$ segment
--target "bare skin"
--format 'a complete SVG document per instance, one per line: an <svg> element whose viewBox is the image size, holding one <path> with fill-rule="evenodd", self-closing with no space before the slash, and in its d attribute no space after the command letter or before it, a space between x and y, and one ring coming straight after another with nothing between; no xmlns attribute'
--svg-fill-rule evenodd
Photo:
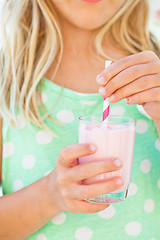
<svg viewBox="0 0 160 240"><path fill-rule="evenodd" d="M134 104L138 104L143 105L144 109L148 114L155 122L160 137L160 60L153 51L145 51L143 52L126 57L114 63L105 70L97 77L97 81L101 86L99 90L102 97L108 97L111 102L115 102L119 101L124 98L126 99L126 103L131 105Z"/></svg>
<svg viewBox="0 0 160 240"><path fill-rule="evenodd" d="M100 205L94 204L84 201L85 198L95 197L104 193L113 191L123 186L123 180L117 177L108 181L102 183L85 186L82 185L82 179L100 174L106 172L118 170L123 166L116 166L113 158L106 161L81 165L77 165L77 158L85 155L94 153L95 150L91 149L88 144L79 144L69 146L63 149L58 156L54 170L47 176L39 180L25 188L15 193L4 196L0 199L0 240L6 240L10 239L15 240L21 240L27 238L55 216L63 211L83 213L88 213L97 212L105 209L109 205ZM114 0L103 1L97 5L90 5L86 3L78 5L80 1L70 0L52 0L59 12L60 13L64 40L64 51L60 68L54 80L56 84L64 84L65 87L81 92L93 93L98 92L99 88L102 84L95 81L97 74L102 73L107 80L107 73L103 72L104 66L104 61L98 59L97 57L93 58L88 49L88 44L90 41L94 29L102 25L108 20L106 17L110 18L124 2L124 0L120 1ZM114 53L118 59L126 57L127 53L123 51L113 44L111 48L109 38L108 41L108 46L110 46L108 54L115 57ZM54 63L47 73L46 77L52 81ZM106 9L111 15L102 12ZM115 68L114 62L112 70L114 75ZM159 127L159 119L155 120ZM95 17L96 14L103 17ZM110 88L110 95L113 92ZM118 91L117 87L114 91ZM131 97L125 95L123 97ZM80 10L81 14L78 14Z"/></svg>
<svg viewBox="0 0 160 240"><path fill-rule="evenodd" d="M49 70L46 77L58 84L63 84L64 87L80 92L91 93L99 92L102 97L110 97L110 102L116 102L126 97L127 104L141 104L147 113L152 117L155 122L159 136L160 136L160 78L160 60L153 51L145 51L128 57L128 54L120 49L114 43L110 37L109 32L106 36L106 44L105 48L108 55L119 60L111 65L107 70L104 70L104 61L92 56L88 48L89 42L92 35L92 24L94 23L98 27L104 19L108 20L117 9L116 1L112 1L112 5L113 9L107 19L105 11L101 12L103 18L96 18L96 16L103 6L104 1L99 7L94 16L92 23L88 22L88 16L86 13L87 10L91 12L92 10L88 3L84 11L81 4L78 5L83 14L82 13L83 18L79 18L75 23L73 15L69 15L68 8L70 6L74 9L76 9L75 1L71 0L64 0L64 6L56 0L52 0L58 10L63 16L61 19L62 28L64 40L64 51L60 68L54 80L52 79L53 65ZM118 1L122 5L125 1ZM98 80L103 77L105 79L101 81ZM97 83L94 81L97 76ZM68 21L63 21L65 17ZM68 61L68 56L70 56L70 61ZM109 0L107 4L111 4ZM65 9L65 4L68 6ZM83 26L83 29L79 28Z"/></svg>
<svg viewBox="0 0 160 240"><path fill-rule="evenodd" d="M116 171L122 167L121 162L117 165L114 159L105 159L108 161L103 161L80 165L77 164L77 158L90 154L94 154L95 150L87 144L78 144L68 146L61 151L56 161L55 168L51 173L25 188L14 193L6 195L0 198L0 240L6 240L10 239L15 240L20 240L25 239L34 233L52 218L61 212L66 211L76 213L88 213L99 212L110 205L98 205L84 201L84 199L94 197L105 193L110 192L122 187L124 181L119 177L115 177L107 181L95 184L87 185L82 185L82 180L89 177L98 175L105 172ZM99 87L95 80L97 74L103 70L104 66L103 61L98 62L98 59L92 57L88 50L88 43L95 28L105 23L109 19L102 17L99 21L93 22L95 15L105 10L113 14L121 7L124 1L112 1L108 0L98 5L89 5L84 2L81 6L81 11L86 11L83 17L79 14L79 5L76 9L76 21L71 22L67 15L63 14L63 10L60 14L63 28L64 42L64 52L60 69L57 74L55 79L55 83L60 84L64 82L65 87L81 92L98 92ZM65 6L66 2L70 6L69 17L72 16L72 20L74 20L75 9L73 9L69 3L73 3L73 0L62 0L60 6ZM52 81L52 74L54 67L53 63L46 76ZM118 50L116 51L120 58L127 55ZM85 23L92 22L91 28ZM71 45L69 37L73 40ZM60 3L55 0L55 3ZM112 4L108 5L109 1ZM77 26L72 22L77 23Z"/></svg>
<svg viewBox="0 0 160 240"><path fill-rule="evenodd" d="M45 224L52 218L61 212L66 211L74 213L91 213L101 211L110 205L100 205L94 204L84 201L84 199L94 197L105 193L110 192L122 187L124 181L119 177L115 177L111 180L100 183L88 185L83 185L82 180L86 178L106 172L115 171L121 168L121 164L117 165L117 160L116 163L114 158L107 161L95 162L88 164L77 165L77 158L94 153L93 146L91 149L89 144L78 144L76 145L71 145L63 149L58 156L54 170L47 176L26 187L23 189L14 193L6 195L0 198L0 240L6 240L10 239L15 240L21 240L27 238Z"/></svg>
<svg viewBox="0 0 160 240"><path fill-rule="evenodd" d="M104 61L98 57L93 57L93 56L89 49L90 42L93 34L96 28L102 25L112 17L118 9L125 2L124 0L118 1L112 1L108 0L100 2L96 7L96 8L80 1L68 0L63 0L63 5L61 1L52 0L55 6L62 16L60 19L62 27L63 38L64 46L64 50L60 67L55 78L52 78L54 70L54 62L51 66L46 75L46 77L52 81L57 84L61 84L65 87L79 92L90 93L94 93L98 92L99 87L95 80L97 75L104 69ZM125 52L113 43L113 41L110 37L110 33L108 36L106 34L106 44L105 48L107 53L114 58L122 58L128 55L127 52ZM77 17L77 8L81 13ZM105 8L110 5L110 12ZM73 14L70 14L70 9L73 9ZM101 13L102 18L98 17Z"/></svg>

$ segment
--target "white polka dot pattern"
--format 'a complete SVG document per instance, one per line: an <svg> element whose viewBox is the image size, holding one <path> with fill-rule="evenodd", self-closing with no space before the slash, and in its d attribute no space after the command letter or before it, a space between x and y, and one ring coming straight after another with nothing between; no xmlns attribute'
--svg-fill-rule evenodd
<svg viewBox="0 0 160 240"><path fill-rule="evenodd" d="M59 214L58 215L51 219L51 222L56 225L60 225L64 223L66 219L66 214L63 212Z"/></svg>
<svg viewBox="0 0 160 240"><path fill-rule="evenodd" d="M99 217L106 219L112 218L115 214L116 213L116 209L111 205L110 206L102 211L98 212Z"/></svg>
<svg viewBox="0 0 160 240"><path fill-rule="evenodd" d="M132 196L136 194L137 192L138 187L137 186L135 183L130 183L128 191L128 196Z"/></svg>
<svg viewBox="0 0 160 240"><path fill-rule="evenodd" d="M155 146L158 151L160 151L160 139L157 139L155 143Z"/></svg>
<svg viewBox="0 0 160 240"><path fill-rule="evenodd" d="M125 109L121 106L113 106L115 107L111 107L110 110L110 114L113 115L118 115L122 116L125 112Z"/></svg>
<svg viewBox="0 0 160 240"><path fill-rule="evenodd" d="M43 91L41 94L42 100L42 104L45 104L47 101L47 96ZM40 106L41 101L40 103L40 98L38 98L38 103Z"/></svg>
<svg viewBox="0 0 160 240"><path fill-rule="evenodd" d="M52 142L53 136L48 131L44 130L40 130L36 135L36 139L39 144L48 144Z"/></svg>
<svg viewBox="0 0 160 240"><path fill-rule="evenodd" d="M140 234L142 230L142 227L140 223L135 221L131 222L130 222L125 226L125 230L128 235L132 236L136 236Z"/></svg>
<svg viewBox="0 0 160 240"><path fill-rule="evenodd" d="M75 117L73 113L69 110L67 110L63 109L65 110L60 110L57 114L57 118L60 122L65 123L70 123L74 121Z"/></svg>
<svg viewBox="0 0 160 240"><path fill-rule="evenodd" d="M144 134L148 129L148 124L146 120L140 119L141 120L137 120L136 123L136 132L140 134Z"/></svg>
<svg viewBox="0 0 160 240"><path fill-rule="evenodd" d="M93 101L89 101L88 99L88 101L82 100L81 103L85 105L90 105L88 106L95 105L98 101L97 100Z"/></svg>
<svg viewBox="0 0 160 240"><path fill-rule="evenodd" d="M32 169L34 167L35 163L35 159L33 155L26 155L23 157L22 164L25 169Z"/></svg>
<svg viewBox="0 0 160 240"><path fill-rule="evenodd" d="M24 118L20 115L20 114L16 116L17 122L17 126L15 126L19 129L23 129L26 125L26 122Z"/></svg>
<svg viewBox="0 0 160 240"><path fill-rule="evenodd" d="M39 234L36 239L37 240L47 240L47 239L46 235L42 234Z"/></svg>
<svg viewBox="0 0 160 240"><path fill-rule="evenodd" d="M12 142L8 142L4 144L3 147L3 157L6 158L11 156L12 154L13 156L14 150L14 144Z"/></svg>
<svg viewBox="0 0 160 240"><path fill-rule="evenodd" d="M140 165L140 168L142 172L146 174L147 172L148 174L151 168L151 162L147 159L146 159L142 161Z"/></svg>
<svg viewBox="0 0 160 240"><path fill-rule="evenodd" d="M153 200L151 199L147 199L145 202L144 206L144 210L148 213L149 213L153 212L155 204Z"/></svg>
<svg viewBox="0 0 160 240"><path fill-rule="evenodd" d="M114 104L110 103L110 114L122 116L124 115L138 119L137 124L137 132L136 136L134 160L132 175L132 181L129 186L127 199L124 203L112 204L107 208L97 213L91 214L74 214L63 212L53 218L42 228L37 231L34 235L29 237L28 240L34 239L35 240L62 240L66 239L85 240L99 239L126 240L132 239L139 240L144 237L144 233L149 238L145 240L156 240L160 239L159 229L155 226L154 221L160 215L160 211L158 207L160 196L160 181L159 168L160 140L155 138L151 124L152 120L142 114L137 110L136 105L129 106L123 101ZM3 191L7 194L14 191L17 191L30 184L31 180L36 181L38 178L46 176L51 172L54 167L56 159L60 151L63 147L67 146L69 142L77 143L78 131L78 116L88 114L98 114L102 115L103 103L103 98L89 96L82 94L83 96L77 96L74 92L74 98L70 97L67 98L67 93L64 89L65 93L65 98L63 94L51 115L55 119L63 123L63 128L54 124L53 128L58 135L59 139L55 137L47 131L35 127L34 138L33 133L20 115L17 115L18 125L19 132L5 126L4 130L4 134L6 130L6 137L4 142L7 147L3 146L3 155L9 158L3 159L5 164L3 169ZM53 105L59 95L59 91L52 91L52 85L48 91L42 91L42 102L47 104L46 109ZM118 235L115 232L115 224L118 218L121 223L116 225ZM146 221L149 221L150 230L146 227ZM151 234L150 229L155 229ZM44 161L44 154L47 155Z"/></svg>
<svg viewBox="0 0 160 240"><path fill-rule="evenodd" d="M13 186L14 191L16 191L20 190L24 187L22 181L18 179L14 181Z"/></svg>
<svg viewBox="0 0 160 240"><path fill-rule="evenodd" d="M42 102L44 105L47 101L47 95L46 94L42 92Z"/></svg>
<svg viewBox="0 0 160 240"><path fill-rule="evenodd" d="M92 235L93 235L92 230L86 227L81 228L77 229L76 234L75 232L75 236L76 240L87 240L91 239Z"/></svg>

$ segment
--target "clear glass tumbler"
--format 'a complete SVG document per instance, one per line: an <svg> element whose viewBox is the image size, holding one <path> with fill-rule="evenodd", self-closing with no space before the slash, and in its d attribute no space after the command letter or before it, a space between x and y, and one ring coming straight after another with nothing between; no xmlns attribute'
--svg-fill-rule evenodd
<svg viewBox="0 0 160 240"><path fill-rule="evenodd" d="M91 184L96 182L100 182L111 178L117 176L122 176L124 183L123 187L113 192L107 193L101 196L91 199L85 199L88 201L99 204L114 203L122 201L126 199L129 185L131 177L133 157L135 137L135 131L136 121L132 118L121 116L108 116L108 123L101 123L101 116L91 115L87 115L79 117L79 143L91 143L97 145L97 150L94 154L79 158L79 164L94 161L106 160L110 158L118 158L122 161L123 165L122 169L112 172L101 174L97 176L85 179L83 181L84 184Z"/></svg>

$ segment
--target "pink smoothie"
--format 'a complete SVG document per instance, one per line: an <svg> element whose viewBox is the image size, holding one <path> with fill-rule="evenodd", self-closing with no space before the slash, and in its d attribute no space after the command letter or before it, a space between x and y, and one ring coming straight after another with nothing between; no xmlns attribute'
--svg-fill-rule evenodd
<svg viewBox="0 0 160 240"><path fill-rule="evenodd" d="M114 125L114 124L108 127L103 125L98 125L96 126L91 124L89 125L81 125L79 129L79 143L92 143L97 146L97 150L95 154L86 156L79 159L79 164L94 161L106 160L111 157L118 158L122 161L123 165L122 169L114 172L106 173L90 178L84 180L84 184L89 184L105 180L119 175L123 177L125 183L122 188L114 192L114 193L118 192L122 192L127 189L130 182L131 176L132 165L133 157L134 146L135 134L135 126L131 125L124 125L118 124Z"/></svg>

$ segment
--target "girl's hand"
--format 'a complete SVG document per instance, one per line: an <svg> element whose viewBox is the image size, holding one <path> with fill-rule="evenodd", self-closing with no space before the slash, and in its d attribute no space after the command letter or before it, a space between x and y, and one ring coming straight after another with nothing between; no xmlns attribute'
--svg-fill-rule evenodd
<svg viewBox="0 0 160 240"><path fill-rule="evenodd" d="M99 75L97 77L97 81L101 86L99 90L101 97L108 97L111 102L116 102L126 97L126 104L138 104L143 105L144 109L148 114L152 118L157 121L160 121L160 60L154 52L150 51L145 51L140 53L129 56L117 61L112 64Z"/></svg>
<svg viewBox="0 0 160 240"><path fill-rule="evenodd" d="M63 148L58 157L56 163L54 170L48 175L48 190L50 198L55 207L60 211L58 212L66 211L74 213L91 213L100 211L104 209L110 205L107 204L101 205L90 203L83 199L93 198L101 195L107 193L111 192L117 189L122 187L123 183L121 177L115 177L111 179L104 182L88 185L84 185L81 180L91 177L104 173L118 170L122 167L119 161L117 165L118 160L113 159L109 159L106 161L102 161L94 162L78 165L78 158L95 153L95 150L92 145L86 144L75 144Z"/></svg>

